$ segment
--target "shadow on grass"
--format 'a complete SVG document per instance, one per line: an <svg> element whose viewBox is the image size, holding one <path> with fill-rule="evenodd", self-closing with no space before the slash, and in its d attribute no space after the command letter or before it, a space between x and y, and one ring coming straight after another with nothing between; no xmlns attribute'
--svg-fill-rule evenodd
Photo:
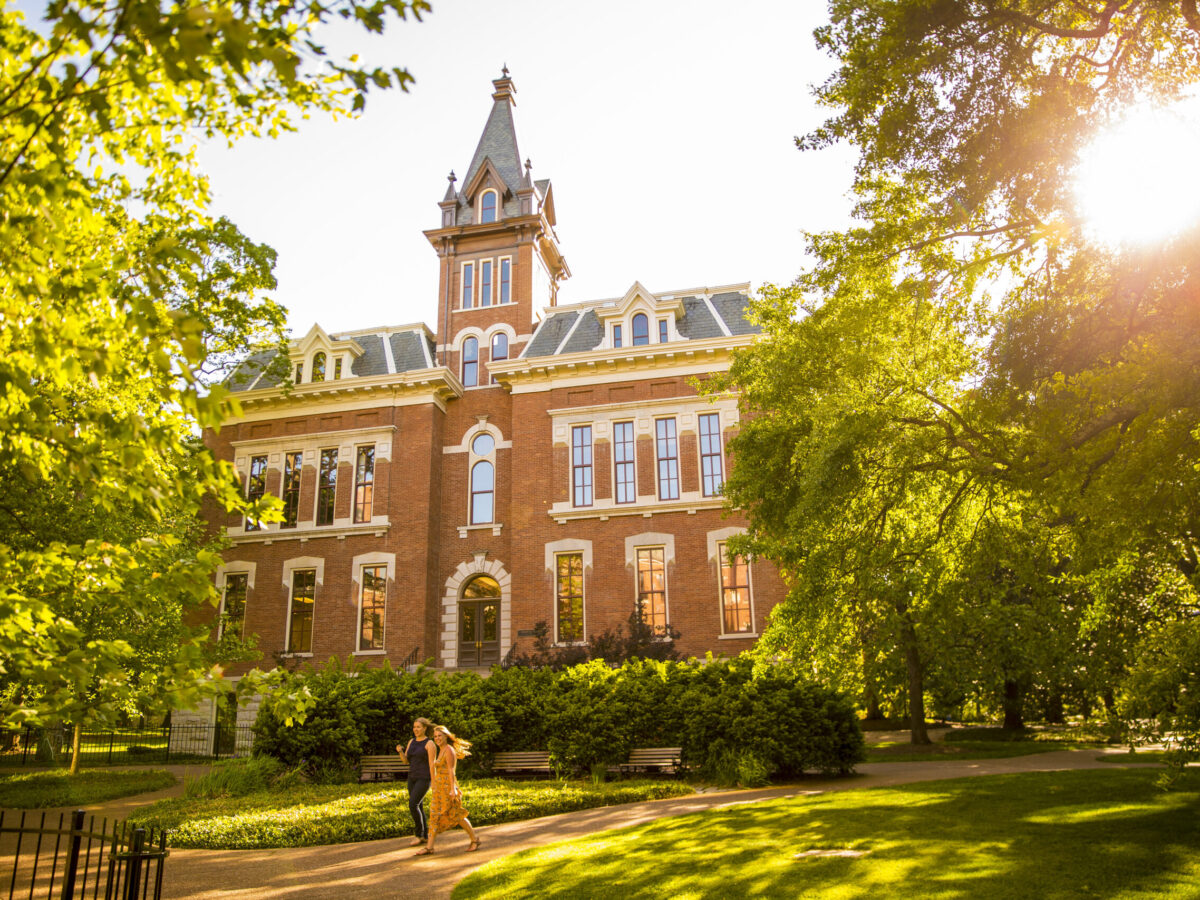
<svg viewBox="0 0 1200 900"><path fill-rule="evenodd" d="M833 794L680 817L525 852L490 863L463 881L454 892L455 900L510 896L639 897L795 896L812 897L1065 898L1105 896L1195 898L1200 891L1200 779L1193 777L1169 794L1154 787L1155 772L1087 771L1007 775ZM865 850L865 856L794 858L803 850Z"/></svg>

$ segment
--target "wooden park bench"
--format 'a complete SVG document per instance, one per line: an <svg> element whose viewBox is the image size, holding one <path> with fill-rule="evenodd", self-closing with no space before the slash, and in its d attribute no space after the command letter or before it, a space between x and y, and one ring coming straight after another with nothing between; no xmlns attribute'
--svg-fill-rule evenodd
<svg viewBox="0 0 1200 900"><path fill-rule="evenodd" d="M639 748L631 750L628 760L619 767L621 773L634 772L654 772L662 774L676 774L681 767L681 747L671 748Z"/></svg>
<svg viewBox="0 0 1200 900"><path fill-rule="evenodd" d="M551 775L551 769L548 751L497 752L493 758L491 768L493 773L541 775Z"/></svg>
<svg viewBox="0 0 1200 900"><path fill-rule="evenodd" d="M370 775L372 780L378 780L381 775L388 775L394 778L401 776L407 777L409 770L409 764L403 761L398 754L362 756L360 760L360 781Z"/></svg>

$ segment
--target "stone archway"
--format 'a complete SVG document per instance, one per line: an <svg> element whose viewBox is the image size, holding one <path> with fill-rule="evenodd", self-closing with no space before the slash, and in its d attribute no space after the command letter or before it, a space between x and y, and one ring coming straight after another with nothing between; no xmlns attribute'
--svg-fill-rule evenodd
<svg viewBox="0 0 1200 900"><path fill-rule="evenodd" d="M488 560L486 551L475 552L473 560L460 564L446 582L442 600L441 631L439 638L441 664L443 668L458 668L460 620L459 604L463 599L464 589L478 576L487 576L499 586L500 595L499 610L499 656L502 660L511 647L511 577L502 564L495 560Z"/></svg>

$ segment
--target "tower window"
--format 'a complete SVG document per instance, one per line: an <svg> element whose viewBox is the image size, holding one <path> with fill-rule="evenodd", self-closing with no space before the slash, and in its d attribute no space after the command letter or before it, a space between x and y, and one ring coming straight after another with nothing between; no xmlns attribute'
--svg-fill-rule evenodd
<svg viewBox="0 0 1200 900"><path fill-rule="evenodd" d="M318 352L313 358L310 381L315 382L321 382L325 380L326 368L326 354L323 352Z"/></svg>
<svg viewBox="0 0 1200 900"><path fill-rule="evenodd" d="M475 464L472 470L471 479L471 524L484 524L493 522L494 516L494 468L491 462L484 460Z"/></svg>
<svg viewBox="0 0 1200 900"><path fill-rule="evenodd" d="M462 309L468 309L472 307L474 294L473 287L473 281L474 265L471 263L465 263L462 269Z"/></svg>
<svg viewBox="0 0 1200 900"><path fill-rule="evenodd" d="M500 290L499 303L504 304L511 302L511 260L507 258L500 259Z"/></svg>
<svg viewBox="0 0 1200 900"><path fill-rule="evenodd" d="M508 338L506 334L501 331L493 335L491 343L491 362L505 361L508 357ZM492 376L491 383L496 384L496 378Z"/></svg>
<svg viewBox="0 0 1200 900"><path fill-rule="evenodd" d="M480 305L484 307L490 306L492 302L493 264L491 260L485 260L481 264L480 299Z"/></svg>
<svg viewBox="0 0 1200 900"><path fill-rule="evenodd" d="M478 340L474 337L468 337L462 344L462 382L465 387L473 387L478 385Z"/></svg>
<svg viewBox="0 0 1200 900"><path fill-rule="evenodd" d="M494 223L497 218L497 193L493 190L488 190L483 193L481 201L481 210L480 223Z"/></svg>
<svg viewBox="0 0 1200 900"><path fill-rule="evenodd" d="M639 313L633 317L632 324L632 346L648 345L649 339L648 319L645 314Z"/></svg>

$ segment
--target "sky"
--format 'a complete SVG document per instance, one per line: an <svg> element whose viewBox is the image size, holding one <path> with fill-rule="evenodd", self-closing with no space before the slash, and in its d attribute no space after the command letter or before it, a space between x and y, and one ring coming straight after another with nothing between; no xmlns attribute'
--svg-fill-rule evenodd
<svg viewBox="0 0 1200 900"><path fill-rule="evenodd" d="M653 292L738 283L791 282L804 266L803 231L836 227L847 222L852 156L843 148L801 154L793 139L824 120L811 92L831 72L832 62L814 48L812 33L826 15L821 0L649 0L580 4L554 0L433 0L433 14L392 26L382 38L340 29L328 46L359 54L370 64L405 66L417 79L408 92L373 92L358 119L314 117L280 139L202 145L198 156L213 185L213 213L227 215L250 237L278 251L276 299L289 309L289 328L300 337L317 321L329 332L436 320L438 258L422 232L437 227L448 172L464 176L492 105L492 82L506 63L517 90L515 116L520 153L532 161L534 178L553 181L559 242L573 275L561 285L559 303L619 297L637 280Z"/></svg>

